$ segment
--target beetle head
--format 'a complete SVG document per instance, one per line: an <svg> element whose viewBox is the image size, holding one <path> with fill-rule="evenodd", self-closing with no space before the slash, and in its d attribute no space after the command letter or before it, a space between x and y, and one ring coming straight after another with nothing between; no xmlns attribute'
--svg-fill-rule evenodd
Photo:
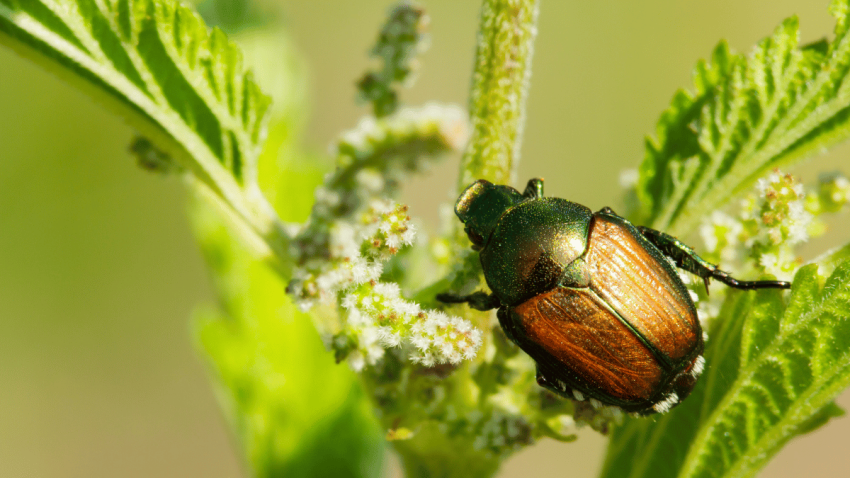
<svg viewBox="0 0 850 478"><path fill-rule="evenodd" d="M480 250L486 243L487 239L503 213L525 199L520 192L510 186L495 185L485 180L479 180L472 184L461 194L456 203L455 210L456 214L465 225L465 231L473 244L473 249Z"/></svg>

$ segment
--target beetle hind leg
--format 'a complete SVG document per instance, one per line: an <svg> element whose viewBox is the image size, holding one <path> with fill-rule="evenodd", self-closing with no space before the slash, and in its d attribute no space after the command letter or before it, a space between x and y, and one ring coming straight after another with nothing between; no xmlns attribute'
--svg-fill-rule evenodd
<svg viewBox="0 0 850 478"><path fill-rule="evenodd" d="M565 398L582 401L586 398L579 392L574 395L574 390L561 380L549 377L543 372L538 363L536 370L536 380L538 385L556 394Z"/></svg>
<svg viewBox="0 0 850 478"><path fill-rule="evenodd" d="M675 262L677 267L692 273L702 278L708 291L708 279L714 279L734 288L746 290L751 290L771 288L788 289L792 286L787 281L741 281L734 278L728 273L719 269L716 265L710 263L702 258L691 248L674 237L662 232L638 225L637 228L645 238L655 246L666 256L670 258Z"/></svg>

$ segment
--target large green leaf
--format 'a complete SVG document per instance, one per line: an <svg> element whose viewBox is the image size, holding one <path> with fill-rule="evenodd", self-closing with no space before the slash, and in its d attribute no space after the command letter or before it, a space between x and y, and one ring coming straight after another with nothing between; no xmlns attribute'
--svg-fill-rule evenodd
<svg viewBox="0 0 850 478"><path fill-rule="evenodd" d="M207 309L199 313L197 324L200 345L208 357L217 383L220 401L254 477L375 476L381 467L384 443L367 398L353 372L347 367L335 363L332 355L328 353L308 316L297 312L289 297L282 293L285 286L277 275L266 266L248 259L249 255L232 242L229 231L208 213L196 215L196 228L208 258L215 269L222 310Z"/></svg>
<svg viewBox="0 0 850 478"><path fill-rule="evenodd" d="M837 20L834 41L823 41L800 48L797 18L791 18L783 22L770 37L762 40L748 56L731 52L724 41L718 45L709 61L700 62L696 68L694 93L679 91L658 122L655 138L648 139L637 191L643 207L641 221L676 235L683 235L691 230L711 211L721 206L749 187L769 170L804 159L850 135L850 81L846 81L850 67L850 38L847 34L847 0L835 0L831 9Z"/></svg>

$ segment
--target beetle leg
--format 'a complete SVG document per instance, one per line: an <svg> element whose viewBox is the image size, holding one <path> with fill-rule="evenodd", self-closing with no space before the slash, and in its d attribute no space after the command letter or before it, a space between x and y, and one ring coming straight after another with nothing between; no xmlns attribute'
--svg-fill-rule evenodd
<svg viewBox="0 0 850 478"><path fill-rule="evenodd" d="M452 304L463 303L468 303L470 307L477 310L486 311L501 307L501 301L494 294L490 294L480 291L468 295L463 296L447 293L443 293L437 294L435 298L440 302Z"/></svg>
<svg viewBox="0 0 850 478"><path fill-rule="evenodd" d="M523 197L531 199L539 199L543 197L543 178L533 178L528 181L527 185L523 193Z"/></svg>
<svg viewBox="0 0 850 478"><path fill-rule="evenodd" d="M508 339L515 344L517 343L513 331L513 323L510 318L510 314L507 308L503 307L500 307L497 312L497 317L499 321L501 328Z"/></svg>
<svg viewBox="0 0 850 478"><path fill-rule="evenodd" d="M606 206L599 210L598 213L608 214L613 215L617 215L611 208Z"/></svg>
<svg viewBox="0 0 850 478"><path fill-rule="evenodd" d="M657 247L663 254L672 259L678 267L702 278L706 285L706 291L708 291L708 279L715 279L731 287L746 290L751 290L769 288L789 289L791 285L785 281L740 281L734 278L726 272L721 270L715 265L710 263L702 258L691 248L674 237L662 232L638 225L637 228L647 240Z"/></svg>
<svg viewBox="0 0 850 478"><path fill-rule="evenodd" d="M541 369L539 364L536 365L536 380L538 385L560 396L579 401L585 400L585 397L581 393L574 390L561 380L551 378L545 375Z"/></svg>

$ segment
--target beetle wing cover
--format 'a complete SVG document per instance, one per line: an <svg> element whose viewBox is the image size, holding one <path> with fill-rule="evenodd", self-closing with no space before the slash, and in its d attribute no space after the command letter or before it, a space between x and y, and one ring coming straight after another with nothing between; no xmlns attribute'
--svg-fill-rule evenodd
<svg viewBox="0 0 850 478"><path fill-rule="evenodd" d="M528 300L514 309L514 323L521 328L520 346L537 361L548 365L547 369L561 370L565 367L573 373L566 377L567 381L586 387L590 390L601 390L607 395L619 400L629 401L648 400L653 396L662 379L663 371L652 353L628 327L589 289L575 289L560 287Z"/></svg>
<svg viewBox="0 0 850 478"><path fill-rule="evenodd" d="M662 254L629 223L620 217L601 214L596 214L592 223L586 260L590 273L592 289L612 308L643 336L646 341L674 365L683 359L690 359L702 340L701 328L691 299L673 266L668 263Z"/></svg>

